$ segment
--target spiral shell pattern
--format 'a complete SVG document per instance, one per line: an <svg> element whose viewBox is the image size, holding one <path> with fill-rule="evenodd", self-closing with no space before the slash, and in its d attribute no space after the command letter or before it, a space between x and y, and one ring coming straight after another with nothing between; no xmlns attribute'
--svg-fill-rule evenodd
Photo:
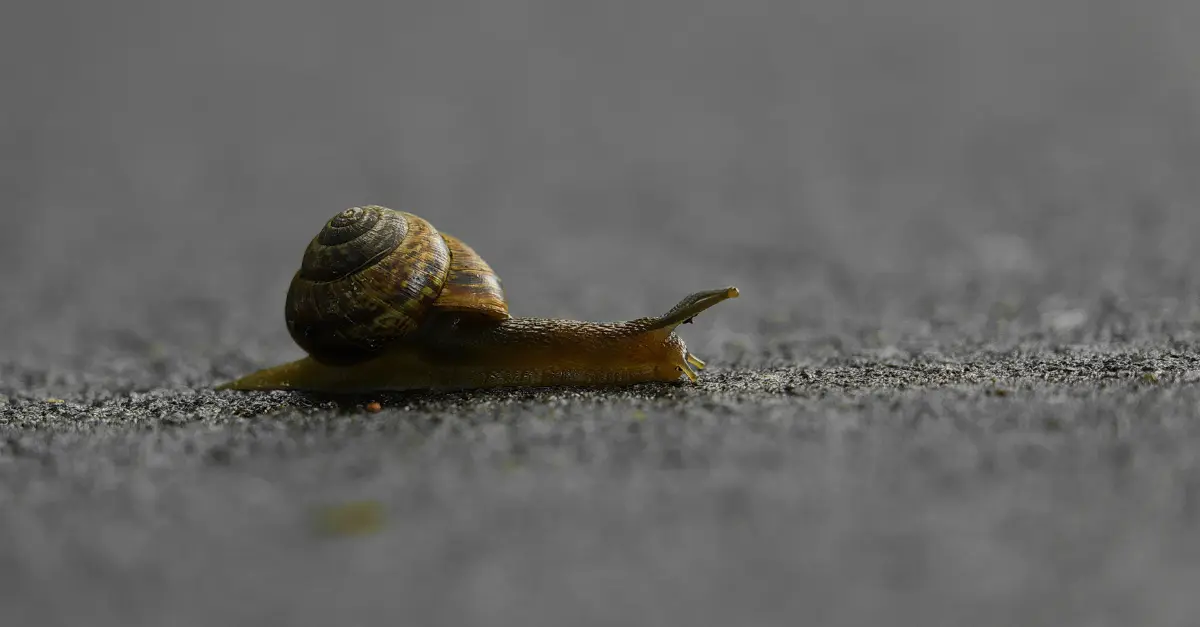
<svg viewBox="0 0 1200 627"><path fill-rule="evenodd" d="M429 222L412 214L372 205L349 208L330 219L306 249L301 266L291 282L285 303L286 325L293 340L317 361L333 365L359 362L376 354L386 346L416 331L441 293L449 273L451 257L446 241Z"/></svg>

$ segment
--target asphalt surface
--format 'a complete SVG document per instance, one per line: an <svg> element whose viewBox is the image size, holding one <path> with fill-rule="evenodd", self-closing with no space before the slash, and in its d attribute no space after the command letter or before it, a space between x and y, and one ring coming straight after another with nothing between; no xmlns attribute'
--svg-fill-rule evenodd
<svg viewBox="0 0 1200 627"><path fill-rule="evenodd" d="M5 625L922 625L1190 625L1200 610L1200 203L1195 8L1184 2L828 2L345 4L263 2L26 8L0 26L4 96L0 114L0 610ZM334 398L211 391L215 383L301 355L283 329L283 295L308 240L334 212L368 202L414 211L473 245L503 277L513 314L612 320L662 313L689 292L735 284L741 292L680 331L708 367L698 384Z"/></svg>

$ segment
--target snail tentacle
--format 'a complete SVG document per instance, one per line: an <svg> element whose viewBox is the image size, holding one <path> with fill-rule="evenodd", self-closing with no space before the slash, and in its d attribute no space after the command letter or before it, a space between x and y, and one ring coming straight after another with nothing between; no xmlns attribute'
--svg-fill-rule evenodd
<svg viewBox="0 0 1200 627"><path fill-rule="evenodd" d="M660 328L673 329L683 323L690 323L698 314L722 301L740 296L737 288L731 286L724 288L697 292L687 296L669 311L657 319L656 323Z"/></svg>

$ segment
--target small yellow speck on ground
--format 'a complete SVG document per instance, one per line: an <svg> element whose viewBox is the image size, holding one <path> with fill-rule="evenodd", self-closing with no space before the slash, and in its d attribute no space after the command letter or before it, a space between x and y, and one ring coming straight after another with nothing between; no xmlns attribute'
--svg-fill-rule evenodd
<svg viewBox="0 0 1200 627"><path fill-rule="evenodd" d="M321 531L327 535L336 536L358 536L374 534L383 528L385 520L384 508L380 502L372 500L362 500L324 507L318 514L318 525Z"/></svg>

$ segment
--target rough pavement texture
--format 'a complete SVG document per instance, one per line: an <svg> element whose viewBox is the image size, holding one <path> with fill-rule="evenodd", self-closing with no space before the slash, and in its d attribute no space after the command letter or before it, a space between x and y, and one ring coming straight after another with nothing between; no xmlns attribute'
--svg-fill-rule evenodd
<svg viewBox="0 0 1200 627"><path fill-rule="evenodd" d="M1200 611L1200 302L1200 212L1196 3L940 0L546 3L268 2L35 8L0 23L0 212L0 608L11 625L713 625L1185 625ZM212 393L213 383L299 355L282 326L282 297L306 242L333 212L367 202L413 210L472 244L504 278L514 313L608 320L660 313L690 291L733 284L743 292L683 329L684 340L711 365L699 384L606 390L531 390L330 400L295 395Z"/></svg>

